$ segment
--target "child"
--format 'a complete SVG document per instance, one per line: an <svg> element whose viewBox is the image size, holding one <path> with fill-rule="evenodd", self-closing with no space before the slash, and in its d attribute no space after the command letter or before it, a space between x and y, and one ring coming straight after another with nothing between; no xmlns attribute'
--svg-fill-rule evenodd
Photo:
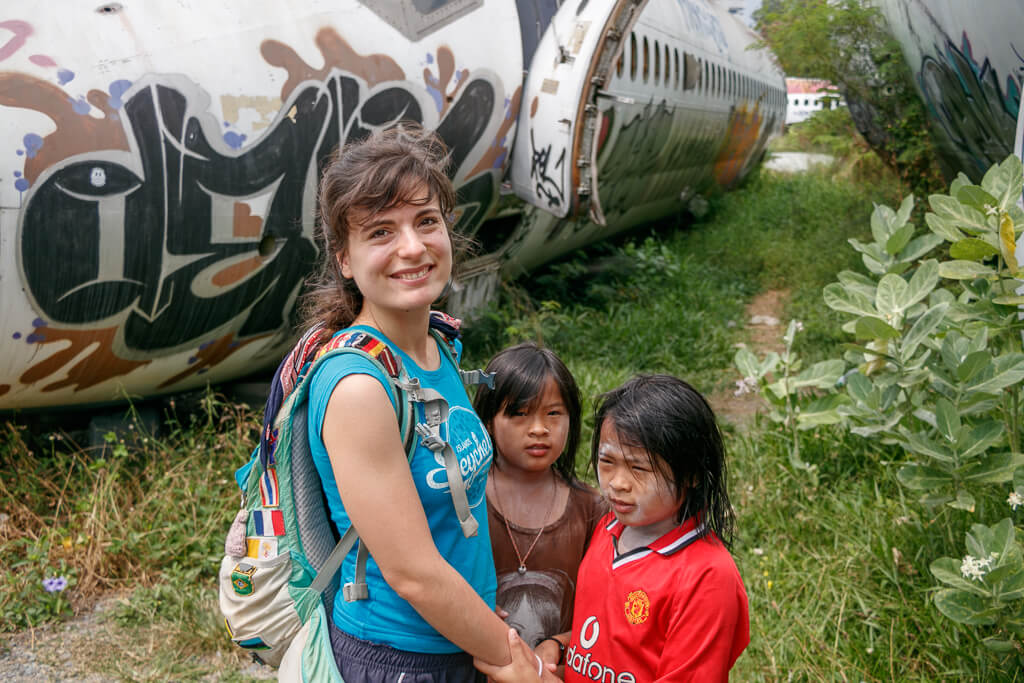
<svg viewBox="0 0 1024 683"><path fill-rule="evenodd" d="M507 620L530 645L570 629L577 571L598 520L607 510L598 493L578 480L574 473L574 457L580 439L581 409L578 387L564 363L551 351L528 342L502 351L491 360L486 371L495 373L495 388L480 387L473 406L491 435L495 453L493 466L487 485L489 527L498 582L497 604L510 614Z"/></svg>
<svg viewBox="0 0 1024 683"><path fill-rule="evenodd" d="M734 516L727 497L723 443L711 409L701 395L683 381L666 375L638 376L605 395L596 415L592 455L601 490L613 510L601 522L580 568L572 631L557 637L564 648L566 681L725 681L733 664L749 642L748 604L744 586L729 552ZM540 676L530 652L510 633L513 663L505 667L477 666L498 681L534 681ZM554 642L546 641L536 651L548 663L559 655ZM550 681L549 667L539 673Z"/></svg>

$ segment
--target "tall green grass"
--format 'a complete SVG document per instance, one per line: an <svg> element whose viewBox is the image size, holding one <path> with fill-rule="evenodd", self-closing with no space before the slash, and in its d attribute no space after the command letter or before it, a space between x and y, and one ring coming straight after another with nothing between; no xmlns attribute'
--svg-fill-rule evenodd
<svg viewBox="0 0 1024 683"><path fill-rule="evenodd" d="M589 415L593 399L637 372L669 372L685 378L707 394L730 383L735 345L746 340L744 307L760 290L777 289L789 292L787 316L803 319L802 357L832 356L841 338L837 321L821 301L821 288L856 260L845 240L868 235L872 201L895 203L899 189L886 181L857 184L821 172L795 176L757 175L738 191L713 199L709 214L699 222L662 225L595 248L506 287L499 303L466 327L466 368L483 364L496 350L528 338L542 341L564 357L586 396L585 445L592 430ZM766 421L734 426L726 421L731 495L738 511L739 535L734 554L750 596L752 643L733 671L735 681L823 680L848 681L1014 680L1014 672L1001 671L999 659L981 650L968 632L941 616L930 603L929 559L961 552L963 538L954 521L929 517L904 499L890 463L897 455L878 445L828 430L803 435L802 456L819 467L816 482L789 469L786 438ZM115 437L102 457L44 435L34 444L21 427L7 425L0 448L0 469L20 474L0 482L0 505L8 517L0 528L0 555L13 561L0 583L0 616L10 630L67 616L67 603L84 608L98 594L115 589L127 591L112 620L137 679L192 678L207 675L236 677L240 658L232 652L216 612L214 575L224 535L238 498L230 473L245 460L256 437L257 412L210 398L190 425L171 421L164 437L124 443ZM59 573L71 579L62 604L40 588L41 579ZM928 531L937 525L952 531L936 539ZM579 453L579 471L586 472L586 453ZM98 657L100 668L113 666L109 658Z"/></svg>

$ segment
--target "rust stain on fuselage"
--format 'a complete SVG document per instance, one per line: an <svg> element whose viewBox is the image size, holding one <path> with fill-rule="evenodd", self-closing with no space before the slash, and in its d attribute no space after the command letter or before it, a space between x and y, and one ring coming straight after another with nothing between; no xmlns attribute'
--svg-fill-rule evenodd
<svg viewBox="0 0 1024 683"><path fill-rule="evenodd" d="M316 35L315 42L324 58L324 65L319 70L305 62L290 46L275 40L266 40L261 45L261 53L268 64L285 69L288 73L288 78L281 90L281 101L287 101L290 95L302 82L310 80L325 81L333 68L340 68L362 78L370 88L382 82L404 80L405 74L396 61L384 54L360 55L332 28L323 28Z"/></svg>
<svg viewBox="0 0 1024 683"><path fill-rule="evenodd" d="M755 105L752 111L748 111L745 104L733 113L725 141L714 162L713 175L718 184L724 188L729 188L736 182L757 142L763 118L759 110L759 104Z"/></svg>
<svg viewBox="0 0 1024 683"><path fill-rule="evenodd" d="M25 74L13 72L0 72L0 105L37 111L51 118L56 125L56 130L45 137L43 143L33 156L25 159L24 176L32 184L42 172L67 158L90 151L115 149L128 151L129 147L122 125L115 119L115 110L108 105L108 95L98 90L90 90L86 100L105 114L103 118L75 113L73 103L65 91L56 85Z"/></svg>

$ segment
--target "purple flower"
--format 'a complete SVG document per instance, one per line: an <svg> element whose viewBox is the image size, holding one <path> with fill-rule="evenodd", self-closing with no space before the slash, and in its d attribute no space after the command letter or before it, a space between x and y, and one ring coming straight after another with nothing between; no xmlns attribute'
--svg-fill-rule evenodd
<svg viewBox="0 0 1024 683"><path fill-rule="evenodd" d="M47 578L42 581L43 587L48 593L61 592L67 587L68 583L66 578L62 576L58 577L53 577Z"/></svg>

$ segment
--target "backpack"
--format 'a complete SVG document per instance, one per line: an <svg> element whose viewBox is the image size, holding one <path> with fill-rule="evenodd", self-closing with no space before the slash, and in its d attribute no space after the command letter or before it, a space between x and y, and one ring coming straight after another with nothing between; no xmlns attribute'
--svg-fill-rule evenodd
<svg viewBox="0 0 1024 683"><path fill-rule="evenodd" d="M352 352L372 361L390 381L387 391L393 400L407 456L411 460L418 440L444 459L454 507L465 537L477 534L477 523L470 510L455 451L440 436L439 428L448 418L448 403L439 393L407 375L398 356L379 337L362 330L345 329L328 338L321 326L303 336L275 373L265 410L260 442L248 462L234 475L241 490L241 506L225 540L225 554L219 569L219 602L229 636L258 662L279 667L280 680L342 681L335 665L329 634L338 573L344 557L358 544L355 579L341 587L346 602L370 598L364 576L368 552L351 526L339 536L330 520L320 478L312 459L307 430L309 384L317 368L331 357ZM445 357L456 367L465 384L492 383L492 376L479 370L465 372L459 368L454 347L460 321L436 311L431 313L430 329ZM416 403L423 404L424 422L416 421Z"/></svg>

